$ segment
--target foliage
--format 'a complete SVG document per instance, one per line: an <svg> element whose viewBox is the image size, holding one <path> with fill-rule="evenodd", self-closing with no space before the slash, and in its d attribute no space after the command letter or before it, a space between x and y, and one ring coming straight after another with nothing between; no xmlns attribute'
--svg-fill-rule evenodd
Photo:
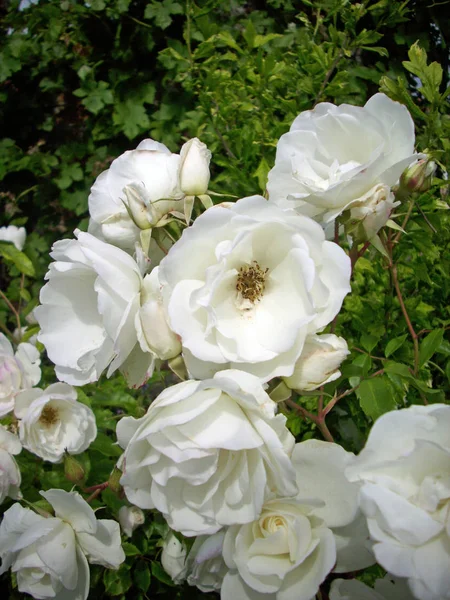
<svg viewBox="0 0 450 600"><path fill-rule="evenodd" d="M36 306L48 263L49 248L56 239L71 236L74 227L87 228L87 200L93 180L118 155L149 135L175 151L189 137L199 136L213 152L211 189L241 197L263 191L274 160L276 143L298 113L321 101L360 104L379 89L407 106L415 121L418 150L429 153L439 166L430 189L412 194L396 210L395 221L404 231L387 227L383 238L386 256L370 245L355 263L351 292L332 330L346 339L352 352L342 367L342 376L323 390L296 397L284 406L292 432L301 440L324 435L324 426L347 450L360 451L374 418L394 408L412 403L443 402L450 387L449 307L450 237L447 172L450 164L449 63L446 21L438 9L417 1L366 0L360 4L339 0L270 0L265 3L212 0L147 2L138 0L42 0L21 11L16 0L0 8L2 34L0 44L0 116L4 124L1 140L0 195L5 205L1 225L13 224L26 227L28 235L23 253L7 242L0 243L1 266L0 328L10 335ZM79 399L94 410L100 434L88 451L77 457L86 475L78 488L87 490L109 480L120 452L115 443L115 424L122 415L142 416L154 396L177 379L165 366L141 390L128 390L120 376L79 389ZM161 540L168 528L156 511L125 545L127 560L118 572L91 568L92 598L204 598L196 588L175 588L159 563ZM29 502L39 503L38 489L74 487L66 477L63 465L48 465L24 450L18 459L23 478L22 493ZM110 486L91 501L114 519L126 500ZM53 368L46 362L41 388L55 381ZM7 573L2 578L11 598L20 597ZM21 341L36 333L37 327L31 324Z"/></svg>

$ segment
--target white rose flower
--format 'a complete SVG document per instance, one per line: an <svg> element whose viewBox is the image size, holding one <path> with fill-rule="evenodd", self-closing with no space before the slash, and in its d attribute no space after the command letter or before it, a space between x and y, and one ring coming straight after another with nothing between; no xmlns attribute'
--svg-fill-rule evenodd
<svg viewBox="0 0 450 600"><path fill-rule="evenodd" d="M165 571L171 577L173 581L177 583L181 574L183 573L187 553L185 545L177 539L177 538L171 531L168 536L164 541L161 557L161 563Z"/></svg>
<svg viewBox="0 0 450 600"><path fill-rule="evenodd" d="M209 163L210 165L211 154L206 145L197 138L193 138L182 146L180 154L180 186L183 193L189 196L197 196L206 194L210 178Z"/></svg>
<svg viewBox="0 0 450 600"><path fill-rule="evenodd" d="M55 363L55 371L59 379L73 385L83 385L97 380L106 368L108 377L117 369L121 370L131 386L140 386L153 373L155 354L150 350L162 347L166 350L165 359L170 352L168 348L170 336L166 324L148 322L149 318L165 319L162 311L148 311L143 307L144 313L141 320L141 303L147 301L146 284L136 262L125 252L86 233L75 231L78 239L55 242L51 256L57 261L52 263L47 274L48 283L42 288L40 297L41 305L34 311L42 329L38 338L46 347L49 358ZM158 289L152 289L151 300L157 298ZM172 340L173 353L178 353L178 345ZM152 334L154 324L154 340Z"/></svg>
<svg viewBox="0 0 450 600"><path fill-rule="evenodd" d="M336 560L335 542L332 531L326 527L323 521L312 514L311 502L303 504L295 499L277 498L266 503L258 520L248 524L232 526L226 531L223 548L224 559L230 570L224 578L221 590L221 600L313 600L321 584L332 569Z"/></svg>
<svg viewBox="0 0 450 600"><path fill-rule="evenodd" d="M328 103L320 103L312 110L302 112L294 121L289 132L283 135L278 142L275 166L269 173L267 188L270 201L284 208L295 207L298 212L316 217L326 224L348 208L352 201L359 200L378 184L391 187L396 184L401 174L413 161L422 156L414 153L414 123L406 107L389 99L385 94L377 93L362 107L343 104L338 106ZM365 199L370 202L371 195Z"/></svg>
<svg viewBox="0 0 450 600"><path fill-rule="evenodd" d="M375 581L374 590L356 579L350 580L337 579L332 582L330 590L330 600L414 600L404 580L398 579L388 575L383 579L379 579Z"/></svg>
<svg viewBox="0 0 450 600"><path fill-rule="evenodd" d="M171 249L159 266L163 297L170 327L181 339L184 359L192 377L203 379L222 369L234 368L250 372L265 382L276 376L291 376L307 336L322 330L340 310L344 297L350 290L350 260L339 246L326 240L322 228L312 220L278 208L258 195L240 200L228 207L214 206L198 217Z"/></svg>
<svg viewBox="0 0 450 600"><path fill-rule="evenodd" d="M296 493L295 476L290 460L294 439L285 426L286 419L282 414L275 416L276 405L266 393L258 379L246 373L232 370L216 374L214 379L203 381L186 381L164 390L150 406L146 415L140 419L126 417L117 424L118 443L125 449L120 465L124 473L121 480L128 501L144 509L156 508L163 513L171 528L188 536L215 533L224 525L249 522L258 517L263 503L270 494L292 495Z"/></svg>
<svg viewBox="0 0 450 600"><path fill-rule="evenodd" d="M39 493L54 507L55 516L46 518L16 503L4 513L3 520L0 526L0 556L2 560L0 575L10 568L16 574L18 590L39 599L50 598L57 600L86 600L89 593L90 574L87 559L91 563L115 569L125 560L125 555L121 546L119 525L115 521L103 519L98 520L92 508L75 492L67 492L57 489Z"/></svg>
<svg viewBox="0 0 450 600"><path fill-rule="evenodd" d="M0 241L7 241L13 243L17 250L22 251L25 244L26 236L26 229L23 227L19 227L12 225L8 226L0 227Z"/></svg>
<svg viewBox="0 0 450 600"><path fill-rule="evenodd" d="M186 578L187 583L192 586L195 586L205 593L213 592L220 590L224 578L228 570L222 555L223 542L226 530L222 530L210 536L198 536L193 545L185 562L184 570L182 571L177 579L177 583Z"/></svg>
<svg viewBox="0 0 450 600"><path fill-rule="evenodd" d="M450 407L441 403L427 406L416 406L384 414L375 422L365 446L354 463L347 468L346 473L350 480L362 482L360 505L367 519L370 534L374 541L374 553L378 563L395 576L407 578L412 593L418 600L444 600L450 598L450 537L449 528L450 494Z"/></svg>
<svg viewBox="0 0 450 600"><path fill-rule="evenodd" d="M119 510L118 515L118 519L123 532L126 536L131 537L135 529L144 524L145 520L145 516L143 512L139 507L135 506L122 506Z"/></svg>
<svg viewBox="0 0 450 600"><path fill-rule="evenodd" d="M283 378L289 388L302 391L309 391L314 390L325 384L333 381L340 377L339 366L349 353L346 341L344 339L333 334L324 334L322 335L312 335L307 338L301 355L296 364L293 374L289 377Z"/></svg>
<svg viewBox="0 0 450 600"><path fill-rule="evenodd" d="M91 218L90 231L95 234L99 233L104 240L123 249L130 253L134 252L136 242L140 241L140 230L156 225L168 212L177 208L182 197L179 181L180 156L173 153L163 144L148 139L141 142L135 150L126 152L113 161L109 169L100 174L91 189L89 200L89 210ZM129 187L128 194L123 188Z"/></svg>
<svg viewBox="0 0 450 600"><path fill-rule="evenodd" d="M312 498L319 502L317 506L311 508L311 513L322 520L332 531L335 539L337 555L333 571L339 573L359 570L373 565L375 561L369 540L369 534L364 518L359 509L358 500L360 484L349 482L345 475L345 470L356 461L354 454L346 451L339 445L318 440L309 440L296 444L292 456L292 463L294 467L299 491L296 497L298 502L307 503Z"/></svg>
<svg viewBox="0 0 450 600"><path fill-rule="evenodd" d="M87 449L97 436L97 430L95 416L90 408L77 401L77 393L75 389L64 383L55 383L43 390L36 388L22 392L16 397L15 414L19 420L19 435L23 447L45 460L55 463L59 463L63 460L65 452L74 455L79 454Z"/></svg>
<svg viewBox="0 0 450 600"><path fill-rule="evenodd" d="M31 343L22 343L18 345L15 355L11 344L4 334L0 332L0 418L14 409L14 400L16 395L21 391L30 388L38 383L41 377L40 360L40 356L38 351Z"/></svg>
<svg viewBox="0 0 450 600"><path fill-rule="evenodd" d="M19 490L21 482L21 476L19 468L13 456L18 454L22 451L22 446L18 438L4 427L0 424L0 503L1 505L7 496L17 500L21 495Z"/></svg>

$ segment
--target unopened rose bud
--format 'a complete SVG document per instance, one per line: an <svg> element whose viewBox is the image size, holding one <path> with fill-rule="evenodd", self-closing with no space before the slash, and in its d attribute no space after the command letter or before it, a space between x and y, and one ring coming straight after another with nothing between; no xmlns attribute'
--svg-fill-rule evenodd
<svg viewBox="0 0 450 600"><path fill-rule="evenodd" d="M175 582L177 580L182 572L183 572L187 553L185 545L179 541L175 535L171 532L166 539L165 539L161 556L161 563L164 569Z"/></svg>
<svg viewBox="0 0 450 600"><path fill-rule="evenodd" d="M64 458L64 471L66 479L71 482L76 484L82 482L85 476L85 472L82 466L72 455L66 454Z"/></svg>
<svg viewBox="0 0 450 600"><path fill-rule="evenodd" d="M197 138L193 138L182 146L180 154L181 158L180 169L180 187L183 193L188 196L197 196L206 194L210 178L209 164L211 158L211 154L206 145Z"/></svg>
<svg viewBox="0 0 450 600"><path fill-rule="evenodd" d="M119 510L118 516L119 522L123 532L126 536L131 537L135 529L140 526L144 524L145 520L145 516L142 510L136 506L122 506Z"/></svg>
<svg viewBox="0 0 450 600"><path fill-rule="evenodd" d="M341 374L338 368L342 362L349 353L346 341L342 338L332 334L324 334L322 335L313 335L308 337L302 353L295 366L294 373L289 377L283 378L289 388L301 391L311 391L338 378Z"/></svg>
<svg viewBox="0 0 450 600"><path fill-rule="evenodd" d="M395 197L389 186L378 184L361 197L351 203L349 207L349 216L345 226L346 233L351 236L357 243L366 241L372 239L387 222L394 207L398 206L401 202L395 201Z"/></svg>
<svg viewBox="0 0 450 600"><path fill-rule="evenodd" d="M411 192L425 192L432 186L432 180L436 167L435 162L427 158L417 162L404 171L400 179L400 185Z"/></svg>
<svg viewBox="0 0 450 600"><path fill-rule="evenodd" d="M131 218L138 228L145 230L150 228L151 226L149 210L149 202L146 202L143 192L135 186L129 185L124 187L123 191L126 197L124 203Z"/></svg>
<svg viewBox="0 0 450 600"><path fill-rule="evenodd" d="M158 272L159 268L157 266L151 273L145 276L141 295L142 303L139 314L143 337L141 335L139 340L144 350L154 352L159 359L164 360L173 358L181 353L181 344L177 335L170 329L163 309Z"/></svg>
<svg viewBox="0 0 450 600"><path fill-rule="evenodd" d="M108 488L118 495L121 490L121 487L120 480L123 474L123 473L118 467L114 467L114 468L110 475L108 482Z"/></svg>

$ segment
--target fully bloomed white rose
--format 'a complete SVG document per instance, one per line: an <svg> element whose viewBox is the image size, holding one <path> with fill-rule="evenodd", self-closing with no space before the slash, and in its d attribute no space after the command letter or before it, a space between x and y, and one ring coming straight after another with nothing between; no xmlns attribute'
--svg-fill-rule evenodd
<svg viewBox="0 0 450 600"><path fill-rule="evenodd" d="M65 452L74 455L84 452L95 439L97 434L95 415L89 407L77 401L77 393L75 389L64 383L55 383L43 390L36 388L22 392L16 397L15 414L19 420L19 434L23 447L45 460L55 463L62 462Z"/></svg>
<svg viewBox="0 0 450 600"><path fill-rule="evenodd" d="M221 369L234 368L250 372L265 382L276 376L290 376L302 352L306 337L323 329L340 310L344 297L350 290L350 260L339 246L326 240L322 228L310 219L279 208L259 196L253 196L225 206L213 206L194 221L161 262L159 273L165 307L171 329L180 336L185 362L192 377L206 378Z"/></svg>
<svg viewBox="0 0 450 600"><path fill-rule="evenodd" d="M223 555L229 571L224 578L221 590L221 600L313 600L321 584L332 569L336 560L336 548L333 534L323 521L312 513L313 502L302 503L294 499L286 498L277 498L266 503L258 520L248 524L231 526L225 534Z"/></svg>
<svg viewBox="0 0 450 600"><path fill-rule="evenodd" d="M376 561L364 545L368 536L368 530L363 540L355 528L359 520L358 495L359 485L350 483L345 476L345 468L355 460L354 455L345 451L340 445L314 440L310 440L296 445L292 455L292 463L296 472L298 492L294 498L276 498L266 502L258 519L252 523L232 526L226 531L223 546L223 556L229 571L224 578L221 590L221 600L313 600L321 584L331 571L342 572L365 568ZM347 544L342 543L344 529L349 539Z"/></svg>
<svg viewBox="0 0 450 600"><path fill-rule="evenodd" d="M39 352L31 343L22 343L18 345L15 355L12 345L3 333L0 333L0 418L14 409L14 400L17 394L21 391L30 388L38 383L41 377L40 360Z"/></svg>
<svg viewBox="0 0 450 600"><path fill-rule="evenodd" d="M406 107L389 99L385 94L377 93L362 107L344 104L337 106L330 103L320 103L312 110L302 112L294 121L289 132L283 135L278 142L275 166L269 173L267 188L269 192L269 200L284 208L295 207L299 213L315 217L323 223L331 221L356 202L370 204L379 184L390 187L397 183L402 172L415 160L421 156L414 153L414 123Z"/></svg>
<svg viewBox="0 0 450 600"><path fill-rule="evenodd" d="M366 444L354 464L347 467L346 474L350 480L361 482L360 505L367 519L370 534L375 543L373 549L378 563L390 573L398 577L407 578L412 593L418 600L445 600L450 598L450 530L449 525L450 503L450 407L441 403L427 406L416 406L384 414L374 424Z"/></svg>
<svg viewBox="0 0 450 600"><path fill-rule="evenodd" d="M272 495L292 495L296 493L295 473L289 460L295 440L285 426L286 418L280 414L275 416L276 405L266 393L258 379L246 373L231 370L217 373L214 378L206 381L186 381L164 390L150 406L146 415L140 419L126 417L117 424L117 435L119 443L125 450L120 466L124 472L121 481L128 500L143 509L156 508L163 513L171 528L188 536L214 533L225 525L250 522L258 517L265 499Z"/></svg>
<svg viewBox="0 0 450 600"><path fill-rule="evenodd" d="M163 144L148 139L141 142L136 149L126 152L113 161L109 169L101 173L92 187L89 199L89 210L91 218L90 231L97 233L106 241L131 253L135 251L135 243L139 242L141 230L155 225L169 212L177 208L183 195L179 186L180 156L173 153ZM123 190L128 185L130 189L128 193Z"/></svg>
<svg viewBox="0 0 450 600"><path fill-rule="evenodd" d="M387 575L384 579L375 580L374 589L370 588L363 583L357 580L349 580L337 579L332 582L329 596L331 600L414 600L412 595L405 581Z"/></svg>
<svg viewBox="0 0 450 600"><path fill-rule="evenodd" d="M10 497L17 500L20 496L20 490L21 476L19 468L13 456L18 454L22 451L22 446L17 436L8 431L8 430L0 424L0 504L2 504L5 498Z"/></svg>
<svg viewBox="0 0 450 600"><path fill-rule="evenodd" d="M119 368L131 386L139 386L152 374L156 355L152 350L164 349L164 358L170 358L170 340L174 357L179 352L180 346L175 336L160 319L165 319L162 311L145 309L147 300L157 304L159 289L152 284L154 275L142 276L139 266L126 252L102 241L87 233L76 231L77 239L55 242L51 255L55 260L46 276L49 281L42 289L40 297L41 305L35 309L35 315L41 327L38 338L46 347L48 356L55 364L55 371L59 379L73 385L81 385L98 380L102 372L108 367L107 377ZM151 324L148 319L157 319Z"/></svg>
<svg viewBox="0 0 450 600"><path fill-rule="evenodd" d="M11 226L0 227L0 241L8 241L13 243L17 250L22 251L25 244L26 236L26 231L24 227L18 227L13 225L9 225Z"/></svg>
<svg viewBox="0 0 450 600"><path fill-rule="evenodd" d="M301 355L295 366L293 374L289 377L284 378L285 383L292 389L304 391L309 391L314 390L325 384L333 381L340 377L341 373L338 367L349 353L347 344L344 339L333 334L324 334L322 335L314 335L308 337Z"/></svg>
<svg viewBox="0 0 450 600"><path fill-rule="evenodd" d="M90 574L88 562L115 569L126 559L121 545L119 524L114 521L105 519L97 519L93 510L78 493L54 489L39 493L53 506L55 516L44 517L17 503L5 512L0 527L0 556L2 560L0 575L10 568L16 574L18 590L39 599L50 598L57 600L86 600L89 593Z"/></svg>

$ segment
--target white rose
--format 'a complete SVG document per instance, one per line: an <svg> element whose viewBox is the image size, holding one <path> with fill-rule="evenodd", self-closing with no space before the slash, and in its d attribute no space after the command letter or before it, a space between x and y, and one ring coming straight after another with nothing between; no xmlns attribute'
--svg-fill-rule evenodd
<svg viewBox="0 0 450 600"><path fill-rule="evenodd" d="M306 340L302 353L296 364L292 376L283 378L289 388L297 390L309 391L314 390L325 384L333 381L340 377L339 366L349 353L346 341L341 337L331 334L309 336Z"/></svg>
<svg viewBox="0 0 450 600"><path fill-rule="evenodd" d="M143 512L139 507L135 506L123 506L119 509L118 516L119 522L122 530L126 536L131 537L135 529L144 524L145 520L145 516Z"/></svg>
<svg viewBox="0 0 450 600"><path fill-rule="evenodd" d="M177 583L179 578L183 571L186 559L186 548L184 544L178 540L176 536L171 531L168 536L164 541L161 557L161 563L165 571L171 577L173 581Z"/></svg>
<svg viewBox="0 0 450 600"><path fill-rule="evenodd" d="M19 228L13 225L9 225L11 226L0 227L0 241L7 241L13 243L17 250L22 251L25 244L26 236L26 231L24 227Z"/></svg>
<svg viewBox="0 0 450 600"><path fill-rule="evenodd" d="M335 542L332 531L326 527L323 521L312 514L310 502L303 504L295 499L285 498L277 498L266 503L258 520L248 524L232 526L226 531L223 548L224 559L230 570L224 578L221 590L221 600L289 600L313 600L321 584L332 569L336 560Z"/></svg>
<svg viewBox="0 0 450 600"><path fill-rule="evenodd" d="M351 202L347 207L349 210L349 222L347 226L347 231L352 233L357 241L364 241L369 240L375 236L378 232L387 222L393 209L401 203L395 201L395 196L387 185L378 184L368 192L361 197Z"/></svg>
<svg viewBox="0 0 450 600"><path fill-rule="evenodd" d="M179 185L178 173L180 165L180 156L172 153L162 144L148 139L141 142L135 150L126 152L113 161L109 169L100 174L91 189L89 200L89 210L91 218L90 231L97 233L106 241L133 254L135 247L135 243L139 242L141 229L156 225L161 218L179 205L182 194ZM124 190L125 186L131 186L129 195ZM132 218L124 203L128 204ZM130 193L132 198L130 207Z"/></svg>
<svg viewBox="0 0 450 600"><path fill-rule="evenodd" d="M394 579L388 575L383 579L379 579L375 581L374 590L356 579L350 580L337 579L332 582L330 590L330 600L414 600L404 580Z"/></svg>
<svg viewBox="0 0 450 600"><path fill-rule="evenodd" d="M95 440L97 433L95 416L90 408L77 401L77 393L75 389L64 383L55 383L43 390L36 388L22 392L16 397L15 414L19 420L19 435L23 447L45 460L55 463L62 462L65 452L74 455L79 454L87 449L90 444Z"/></svg>
<svg viewBox="0 0 450 600"><path fill-rule="evenodd" d="M291 495L296 492L295 475L289 459L295 440L285 426L286 419L282 414L275 416L276 405L265 392L258 379L246 373L231 370L216 374L213 380L199 381L186 381L164 390L150 406L146 415L140 419L124 418L117 425L118 442L125 450L121 463L124 472L121 481L128 500L141 508L156 508L163 513L171 528L188 536L215 533L224 525L249 522L258 517L264 500L271 494Z"/></svg>
<svg viewBox="0 0 450 600"><path fill-rule="evenodd" d="M374 564L375 560L370 548L369 533L364 518L359 509L358 498L360 484L349 482L345 475L346 468L355 462L354 454L346 451L339 445L318 440L309 440L296 444L292 456L292 463L296 472L296 478L299 491L295 499L302 503L307 503L311 499L318 501L317 506L311 508L311 513L322 520L332 531L335 539L337 555L334 572L346 572L359 570Z"/></svg>
<svg viewBox="0 0 450 600"><path fill-rule="evenodd" d="M209 164L211 158L211 154L206 145L197 138L193 138L182 146L180 154L180 186L183 193L190 196L202 195L206 194L210 178Z"/></svg>
<svg viewBox="0 0 450 600"><path fill-rule="evenodd" d="M228 568L225 563L222 554L223 542L226 530L222 530L210 536L198 536L193 545L185 562L184 570L180 574L177 580L179 583L184 577L189 585L195 586L205 593L217 591L221 588L224 576L228 572Z"/></svg>
<svg viewBox="0 0 450 600"><path fill-rule="evenodd" d="M0 575L10 568L17 577L17 587L20 592L27 593L36 598L55 598L55 600L86 600L89 593L90 574L87 560L92 563L115 569L126 559L120 543L120 530L117 522L110 520L97 519L93 510L76 492L67 492L57 489L39 493L54 507L55 516L46 518L16 503L4 513L3 520L0 526L0 556L2 560Z"/></svg>
<svg viewBox="0 0 450 600"><path fill-rule="evenodd" d="M46 277L50 281L42 288L40 297L41 305L34 311L42 329L38 338L46 347L49 358L55 363L55 371L59 379L73 385L81 385L98 380L102 372L107 368L108 377L118 368L125 376L130 386L142 385L153 371L155 355L151 350L167 343L168 332L165 324L147 322L149 318L164 319L161 311L143 315L144 329L140 317L141 303L147 296L140 294L146 287L137 263L124 251L97 239L88 233L76 232L78 239L57 241L51 254L56 262L52 263ZM151 337L154 324L155 340Z"/></svg>
<svg viewBox="0 0 450 600"><path fill-rule="evenodd" d="M420 600L444 600L450 598L450 538L448 521L450 506L450 406L439 404L425 406L416 406L384 414L374 424L365 447L358 456L355 464L348 467L346 473L350 480L362 482L360 505L367 519L370 534L374 541L374 553L379 564L395 576L407 578L412 594Z"/></svg>
<svg viewBox="0 0 450 600"><path fill-rule="evenodd" d="M323 329L340 310L344 297L350 290L350 260L339 246L326 240L322 228L312 220L280 209L258 195L240 200L229 207L214 206L198 217L192 226L186 229L161 263L159 272L163 296L170 327L181 339L185 361L191 376L202 379L221 369L234 368L247 371L266 381L276 376L290 376L301 353L306 337Z"/></svg>
<svg viewBox="0 0 450 600"><path fill-rule="evenodd" d="M22 343L18 345L15 355L11 344L4 334L0 332L0 418L14 409L14 400L16 395L21 391L30 388L38 383L41 377L40 360L40 356L38 351L31 343Z"/></svg>
<svg viewBox="0 0 450 600"><path fill-rule="evenodd" d="M278 142L275 166L269 173L267 188L270 201L286 208L295 207L298 212L319 218L326 224L346 210L351 202L362 197L378 183L391 187L397 182L404 169L421 156L414 153L414 123L406 107L389 99L385 94L377 93L362 107L343 104L338 106L328 103L320 103L312 110L302 112L294 121L289 132L283 135Z"/></svg>
<svg viewBox="0 0 450 600"><path fill-rule="evenodd" d="M21 495L19 490L21 482L21 476L19 468L13 456L18 454L22 451L22 446L18 438L4 427L0 424L0 503L1 505L7 496L17 500Z"/></svg>

